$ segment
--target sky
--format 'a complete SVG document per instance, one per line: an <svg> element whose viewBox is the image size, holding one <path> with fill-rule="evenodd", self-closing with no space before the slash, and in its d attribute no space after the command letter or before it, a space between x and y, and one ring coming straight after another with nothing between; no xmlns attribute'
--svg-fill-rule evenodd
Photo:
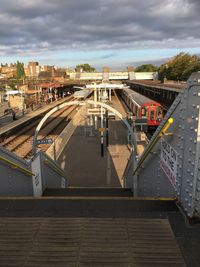
<svg viewBox="0 0 200 267"><path fill-rule="evenodd" d="M192 54L200 54L200 0L150 0L146 1L138 0L0 0L0 63L7 63L15 62L18 60L26 64L30 61L38 61L42 64L53 65L63 67L74 67L78 64L84 63L88 63L100 70L103 66L107 66L112 69L123 70L128 66L137 66L142 64L151 63L159 65L180 52L188 52Z"/></svg>

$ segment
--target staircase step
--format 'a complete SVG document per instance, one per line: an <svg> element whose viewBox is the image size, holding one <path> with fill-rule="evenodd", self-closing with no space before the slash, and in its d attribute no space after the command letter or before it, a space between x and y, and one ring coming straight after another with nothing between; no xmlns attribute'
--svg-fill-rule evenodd
<svg viewBox="0 0 200 267"><path fill-rule="evenodd" d="M84 197L129 197L133 196L131 189L121 188L91 188L85 187L87 188L75 187L69 187L67 188L58 188L46 189L43 195L44 196L53 196L60 197L67 196L82 197L86 196Z"/></svg>
<svg viewBox="0 0 200 267"><path fill-rule="evenodd" d="M5 217L21 217L25 216L48 217L95 217L110 218L119 217L119 218L154 217L158 218L165 217L167 212L177 212L178 209L174 200L164 200L136 199L132 197L81 197L65 196L61 197L51 196L35 198L26 197L28 198L11 198L7 199L2 198L0 201L0 216Z"/></svg>

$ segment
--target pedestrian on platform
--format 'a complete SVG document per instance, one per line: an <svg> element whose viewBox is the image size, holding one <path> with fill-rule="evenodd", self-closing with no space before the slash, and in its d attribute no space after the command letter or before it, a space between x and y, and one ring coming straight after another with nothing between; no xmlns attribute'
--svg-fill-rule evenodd
<svg viewBox="0 0 200 267"><path fill-rule="evenodd" d="M16 114L14 110L12 109L13 122L14 121L16 120Z"/></svg>

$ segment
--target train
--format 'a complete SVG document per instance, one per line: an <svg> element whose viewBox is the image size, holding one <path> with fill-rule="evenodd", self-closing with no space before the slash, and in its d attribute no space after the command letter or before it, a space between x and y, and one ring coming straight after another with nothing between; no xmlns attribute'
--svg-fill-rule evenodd
<svg viewBox="0 0 200 267"><path fill-rule="evenodd" d="M165 114L164 115L164 110L161 104L158 103L149 98L138 93L128 88L126 88L122 90L119 90L121 98L122 98L126 105L132 113L135 118L135 122L136 122L141 125L145 125L145 128L144 126L146 132L150 131L154 131L160 124Z"/></svg>

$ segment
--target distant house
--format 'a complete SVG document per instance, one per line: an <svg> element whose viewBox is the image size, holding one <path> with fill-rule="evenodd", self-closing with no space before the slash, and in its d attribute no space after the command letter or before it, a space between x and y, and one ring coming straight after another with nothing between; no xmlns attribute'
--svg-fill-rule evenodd
<svg viewBox="0 0 200 267"><path fill-rule="evenodd" d="M53 80L57 82L61 82L61 83L65 81L65 80L68 76L67 74L66 76L66 71L63 69L56 69L55 71L54 69L53 76Z"/></svg>
<svg viewBox="0 0 200 267"><path fill-rule="evenodd" d="M48 81L52 81L52 71L41 71L39 74L38 78L42 80Z"/></svg>
<svg viewBox="0 0 200 267"><path fill-rule="evenodd" d="M41 71L39 74L38 78L42 80L49 81L57 82L62 83L64 83L67 78L69 79L70 77L71 76L67 75L65 69L57 69L53 68L52 70L45 71Z"/></svg>

